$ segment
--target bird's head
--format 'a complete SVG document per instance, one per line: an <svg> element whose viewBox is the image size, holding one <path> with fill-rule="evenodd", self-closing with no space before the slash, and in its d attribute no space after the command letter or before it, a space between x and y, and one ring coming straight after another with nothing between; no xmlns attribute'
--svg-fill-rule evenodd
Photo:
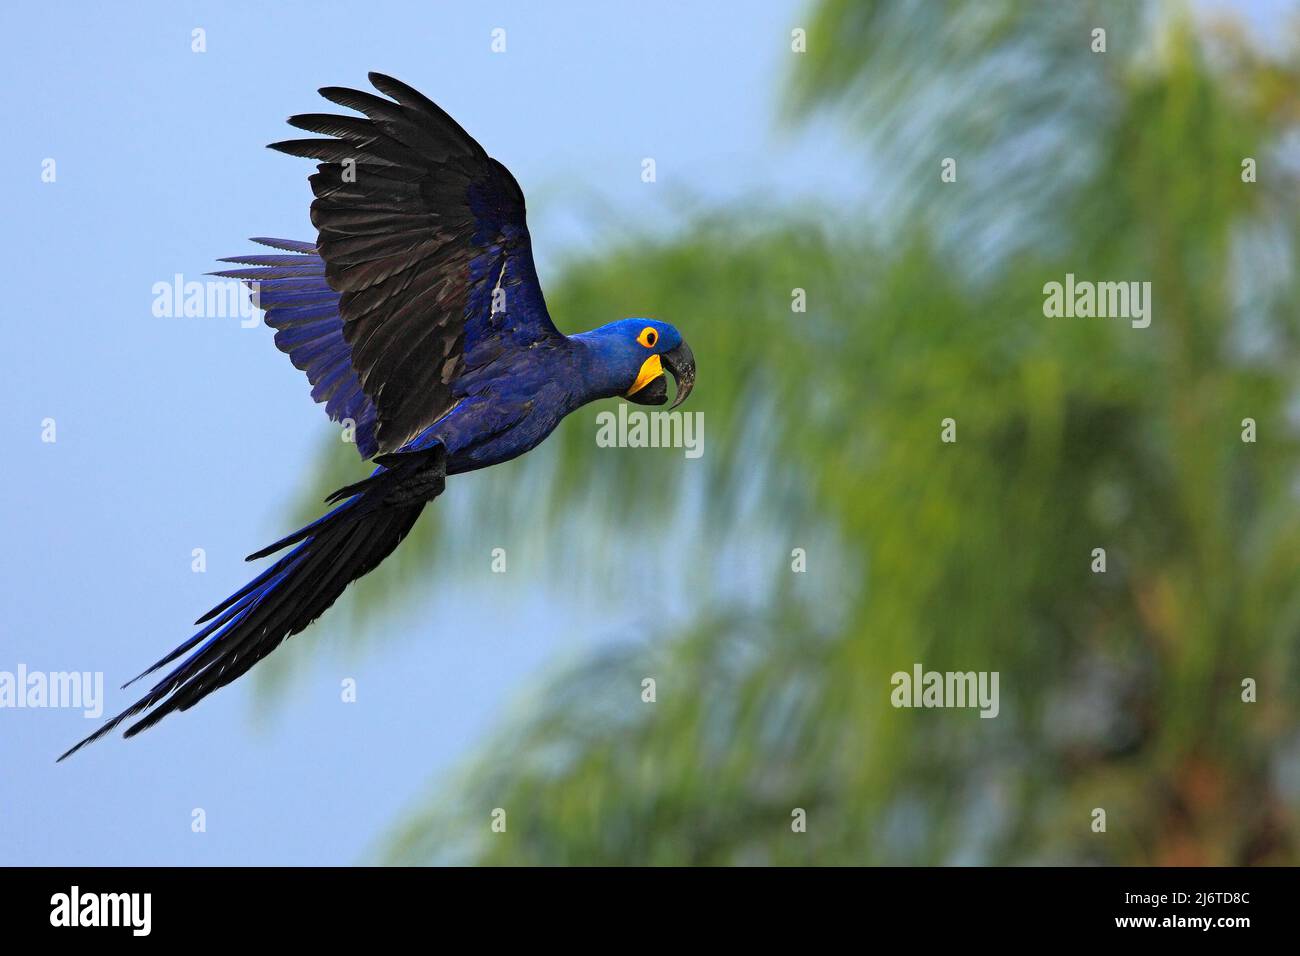
<svg viewBox="0 0 1300 956"><path fill-rule="evenodd" d="M668 400L665 372L672 373L676 386L676 397L671 407L675 408L685 400L693 388L696 369L694 355L677 330L670 324L647 318L628 318L604 326L584 336L595 346L605 373L615 392L632 402L645 405L662 405Z"/></svg>

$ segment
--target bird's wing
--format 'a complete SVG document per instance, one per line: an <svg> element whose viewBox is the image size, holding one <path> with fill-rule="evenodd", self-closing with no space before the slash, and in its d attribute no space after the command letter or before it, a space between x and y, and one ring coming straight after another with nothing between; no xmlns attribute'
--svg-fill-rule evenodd
<svg viewBox="0 0 1300 956"><path fill-rule="evenodd" d="M218 272L214 275L244 280L253 290L253 303L265 311L265 323L276 331L275 342L297 368L305 372L312 386L312 399L325 404L327 414L335 421L352 423L356 447L363 458L371 458L377 451L375 407L363 390L350 361L350 347L344 337L344 325L339 310L340 294L330 287L325 275L325 262L316 254L315 243L273 238L253 238L253 242L283 251L278 254L241 255L220 260L249 267Z"/></svg>
<svg viewBox="0 0 1300 956"><path fill-rule="evenodd" d="M370 73L371 83L390 100L367 92L331 87L319 90L326 99L364 114L360 116L309 114L290 117L291 125L333 138L291 140L272 144L273 149L322 161L310 181L315 196L310 215L319 235L314 252L323 260L325 281L340 295L337 306L351 370L374 415L374 449L393 452L447 413L501 354L561 336L550 320L534 267L523 194L514 178L437 105L410 87L382 74Z"/></svg>

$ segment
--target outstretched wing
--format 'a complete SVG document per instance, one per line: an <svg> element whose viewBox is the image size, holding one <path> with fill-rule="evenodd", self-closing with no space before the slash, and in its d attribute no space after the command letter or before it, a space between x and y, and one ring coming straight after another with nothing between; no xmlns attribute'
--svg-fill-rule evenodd
<svg viewBox="0 0 1300 956"><path fill-rule="evenodd" d="M220 276L240 279L251 285L253 304L265 310L265 324L276 330L275 343L310 380L313 400L325 404L327 414L335 421L353 423L356 448L363 459L377 454L375 408L363 390L352 366L339 309L340 294L331 288L326 278L324 261L317 255L314 243L272 238L254 238L250 241L281 250L280 254L247 254L220 260L250 267L213 273Z"/></svg>
<svg viewBox="0 0 1300 956"><path fill-rule="evenodd" d="M365 116L309 114L290 117L290 125L333 138L293 140L272 144L273 149L322 161L310 181L315 196L310 215L319 233L315 252L324 261L326 282L340 295L338 308L351 368L374 413L377 451L395 451L448 412L472 387L491 376L478 373L504 354L561 336L550 321L534 267L523 194L512 175L433 102L406 85L379 73L370 73L371 83L391 100L366 92L328 86L320 94Z"/></svg>

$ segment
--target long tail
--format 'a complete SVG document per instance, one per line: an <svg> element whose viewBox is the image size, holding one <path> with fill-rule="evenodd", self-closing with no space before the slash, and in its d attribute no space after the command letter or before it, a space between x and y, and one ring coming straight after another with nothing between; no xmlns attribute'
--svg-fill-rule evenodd
<svg viewBox="0 0 1300 956"><path fill-rule="evenodd" d="M185 659L152 687L142 698L60 756L60 761L108 733L124 721L149 710L126 730L123 737L132 737L177 710L187 710L204 697L241 676L290 636L300 632L333 604L349 584L372 570L396 548L413 526L425 504L442 492L445 481L445 452L440 444L423 451L395 454L375 459L381 465L369 478L336 492L328 501L347 499L320 519L249 557L251 561L295 544L295 548L197 621L203 628L124 687L189 653Z"/></svg>

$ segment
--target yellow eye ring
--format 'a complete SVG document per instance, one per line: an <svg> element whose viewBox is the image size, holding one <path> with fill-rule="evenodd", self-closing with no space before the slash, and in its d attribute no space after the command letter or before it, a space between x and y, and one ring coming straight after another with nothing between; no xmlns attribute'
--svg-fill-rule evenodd
<svg viewBox="0 0 1300 956"><path fill-rule="evenodd" d="M638 343L647 348L653 348L656 344L658 340L658 332L652 327L647 327L642 330L637 339Z"/></svg>

